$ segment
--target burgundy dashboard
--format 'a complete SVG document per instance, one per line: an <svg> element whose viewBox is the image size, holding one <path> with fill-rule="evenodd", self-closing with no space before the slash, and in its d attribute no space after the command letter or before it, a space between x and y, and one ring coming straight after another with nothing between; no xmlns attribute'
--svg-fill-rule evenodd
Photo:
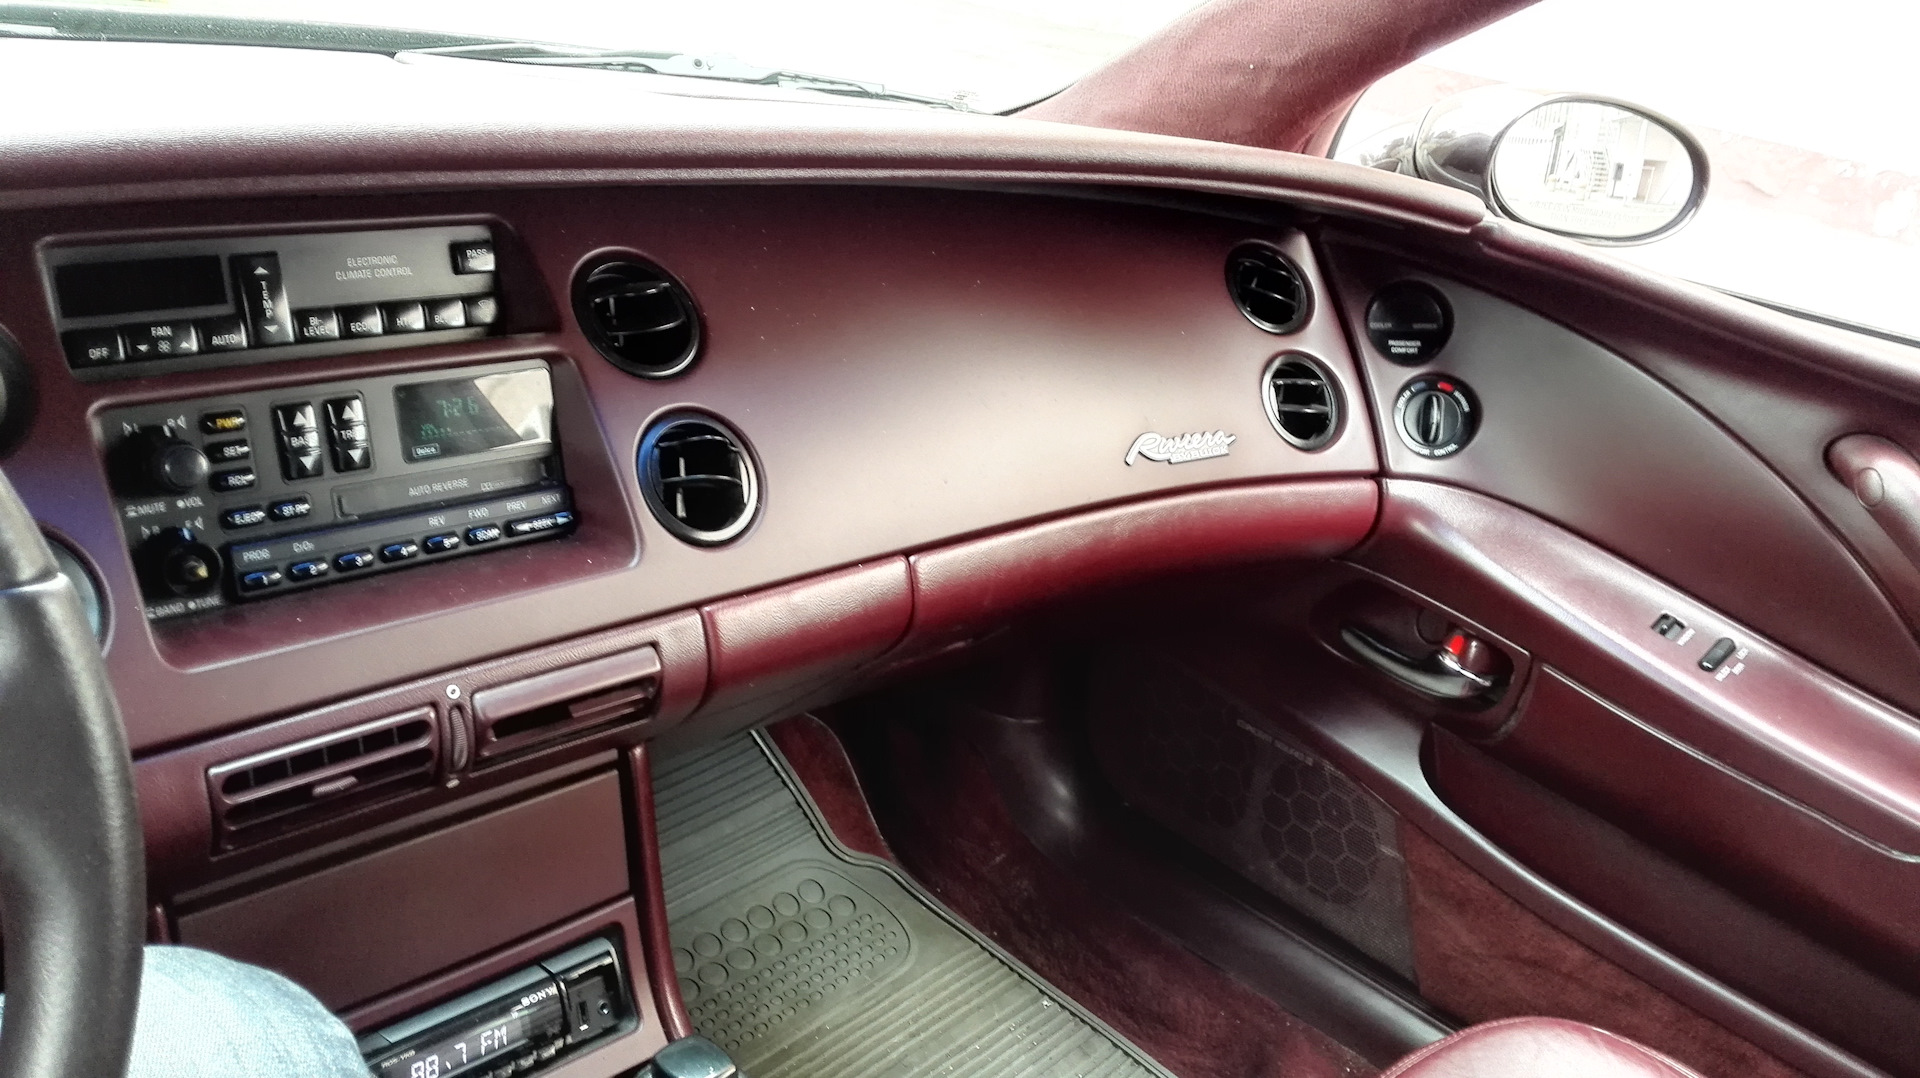
<svg viewBox="0 0 1920 1078"><path fill-rule="evenodd" d="M544 78L477 64L225 48L215 64L176 66L104 130L79 100L25 118L0 155L0 326L7 475L42 525L97 581L105 655L136 761L159 934L282 963L289 916L359 959L300 966L323 999L366 1028L596 931L643 951L646 860L633 792L608 778L654 740L693 742L806 709L969 649L1026 615L1163 575L1347 557L1353 593L1438 611L1504 649L1517 688L1497 712L1443 726L1533 776L1601 789L1623 815L1674 828L1797 911L1840 902L1822 940L1898 982L1920 967L1920 935L1899 911L1920 832L1914 713L1920 706L1919 569L1825 466L1825 446L1858 430L1920 445L1920 381L1902 351L1634 272L1593 252L1489 219L1472 199L1429 185L1289 154L1036 122L856 106L652 96L624 109L581 91L614 74ZM509 920L398 926L375 940L335 912L341 897L438 865L458 892L465 850L507 842L538 899ZM1825 883L1739 840L1727 816L1676 813L1651 777L1622 793L1585 768L1612 752L1680 785L1724 768L1786 800L1766 805L1820 846ZM1455 848L1563 916L1590 943L1668 987L1698 975L1538 879L1483 841ZM1784 1053L1804 1032L1747 1001L1698 1004ZM299 88L278 111L207 92L265 70ZM5 41L6 81L57 69L56 44ZM366 126L359 117L400 92L432 105L398 125ZM1568 757L1541 713L1577 727L1593 755ZM1299 683L1357 716L1372 713L1306 672ZM147 46L98 44L123 65L161 64Z"/></svg>

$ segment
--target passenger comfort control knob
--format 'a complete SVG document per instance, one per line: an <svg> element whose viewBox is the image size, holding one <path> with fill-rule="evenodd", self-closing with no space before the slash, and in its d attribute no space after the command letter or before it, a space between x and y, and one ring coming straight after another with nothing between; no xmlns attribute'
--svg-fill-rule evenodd
<svg viewBox="0 0 1920 1078"><path fill-rule="evenodd" d="M1443 458L1458 452L1473 438L1479 422L1478 408L1471 392L1456 379L1442 375L1429 375L1413 379L1402 388L1395 401L1395 422L1404 443L1415 452L1428 458Z"/></svg>
<svg viewBox="0 0 1920 1078"><path fill-rule="evenodd" d="M191 598L212 591L219 583L221 562L219 553L210 546L200 541L191 530L184 528L166 528L147 539L138 549L138 560L142 581L149 595L156 598Z"/></svg>
<svg viewBox="0 0 1920 1078"><path fill-rule="evenodd" d="M160 493L175 494L192 491L206 482L210 469L208 458L200 448L162 428L148 428L130 436L117 450L120 478L130 494Z"/></svg>

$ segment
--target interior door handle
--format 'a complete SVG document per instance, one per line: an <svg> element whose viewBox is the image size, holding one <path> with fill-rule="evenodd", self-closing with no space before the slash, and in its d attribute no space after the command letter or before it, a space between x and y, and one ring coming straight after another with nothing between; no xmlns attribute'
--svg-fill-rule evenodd
<svg viewBox="0 0 1920 1078"><path fill-rule="evenodd" d="M1410 657L1359 626L1347 625L1340 629L1341 640L1361 662L1424 694L1440 700L1464 700L1488 694L1497 687L1498 679L1471 669L1468 661L1477 649L1485 649L1486 645L1457 631L1449 637L1449 646L1438 648L1424 657Z"/></svg>
<svg viewBox="0 0 1920 1078"><path fill-rule="evenodd" d="M1828 448L1827 461L1833 474L1851 489L1859 501L1911 563L1920 568L1920 463L1900 445L1876 435L1852 434L1838 439Z"/></svg>

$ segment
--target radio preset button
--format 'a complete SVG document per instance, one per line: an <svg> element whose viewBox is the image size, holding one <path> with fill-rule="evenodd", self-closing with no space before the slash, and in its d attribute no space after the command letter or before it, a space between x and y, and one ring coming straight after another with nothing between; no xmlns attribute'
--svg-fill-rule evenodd
<svg viewBox="0 0 1920 1078"><path fill-rule="evenodd" d="M383 335L385 331L381 312L378 304L364 304L341 307L338 312L345 336L352 338L374 337Z"/></svg>
<svg viewBox="0 0 1920 1078"><path fill-rule="evenodd" d="M276 521L286 521L304 518L311 513L312 506L307 496L301 495L270 504L267 510L269 516Z"/></svg>
<svg viewBox="0 0 1920 1078"><path fill-rule="evenodd" d="M491 242L487 240L455 242L451 246L453 269L456 274L464 275L495 272L495 255Z"/></svg>
<svg viewBox="0 0 1920 1078"><path fill-rule="evenodd" d="M464 300L466 324L470 326L490 326L497 320L499 308L498 301L494 296L481 296Z"/></svg>
<svg viewBox="0 0 1920 1078"><path fill-rule="evenodd" d="M220 515L222 527L230 530L254 527L267 521L268 515L265 509L257 506L229 508Z"/></svg>
<svg viewBox="0 0 1920 1078"><path fill-rule="evenodd" d="M127 359L125 342L117 329L72 331L64 335L65 348L71 365L78 367L102 366L123 362Z"/></svg>
<svg viewBox="0 0 1920 1078"><path fill-rule="evenodd" d="M258 591L277 586L282 583L283 577L279 569L269 568L246 573L240 578L239 587L244 591Z"/></svg>
<svg viewBox="0 0 1920 1078"><path fill-rule="evenodd" d="M237 433L246 429L247 419L244 411L239 409L203 413L199 420L199 427L203 433L213 435Z"/></svg>
<svg viewBox="0 0 1920 1078"><path fill-rule="evenodd" d="M456 549L461 545L461 539L458 534L446 533L427 537L422 544L428 553L442 553Z"/></svg>
<svg viewBox="0 0 1920 1078"><path fill-rule="evenodd" d="M295 313L294 319L299 339L303 342L326 342L341 339L341 329L339 317L332 308L303 309Z"/></svg>
<svg viewBox="0 0 1920 1078"><path fill-rule="evenodd" d="M250 445L245 439L208 443L205 447L205 452L209 459L215 463L233 463L250 459L251 453Z"/></svg>
<svg viewBox="0 0 1920 1078"><path fill-rule="evenodd" d="M567 510L509 522L506 527L508 534L518 537L566 527L573 522L573 514Z"/></svg>
<svg viewBox="0 0 1920 1078"><path fill-rule="evenodd" d="M503 529L497 524L485 524L469 528L466 533L467 542L477 545L495 541L503 537Z"/></svg>
<svg viewBox="0 0 1920 1078"><path fill-rule="evenodd" d="M232 256L231 264L236 287L256 347L294 343L295 332L277 254L269 252Z"/></svg>
<svg viewBox="0 0 1920 1078"><path fill-rule="evenodd" d="M296 580L306 580L315 579L327 575L331 570L329 563L324 560L315 559L298 562L287 567L287 575Z"/></svg>
<svg viewBox="0 0 1920 1078"><path fill-rule="evenodd" d="M242 319L237 316L222 316L201 320L198 324L198 333L205 350L209 352L224 352L247 349L248 343Z"/></svg>
<svg viewBox="0 0 1920 1078"><path fill-rule="evenodd" d="M466 326L465 307L464 301L458 298L425 301L426 317L429 328L436 330L462 328Z"/></svg>
<svg viewBox="0 0 1920 1078"><path fill-rule="evenodd" d="M396 562L412 559L420 553L420 545L412 540L404 540L383 546L380 551L381 561Z"/></svg>
<svg viewBox="0 0 1920 1078"><path fill-rule="evenodd" d="M422 304L416 301L382 304L385 329L387 333L421 332L427 328L425 310Z"/></svg>
<svg viewBox="0 0 1920 1078"><path fill-rule="evenodd" d="M250 467L213 473L208 483L215 492L230 492L249 489L255 485L257 480L255 472Z"/></svg>
<svg viewBox="0 0 1920 1078"><path fill-rule="evenodd" d="M334 565L342 571L350 571L367 568L374 564L375 558L371 551L362 550L340 554L334 560Z"/></svg>

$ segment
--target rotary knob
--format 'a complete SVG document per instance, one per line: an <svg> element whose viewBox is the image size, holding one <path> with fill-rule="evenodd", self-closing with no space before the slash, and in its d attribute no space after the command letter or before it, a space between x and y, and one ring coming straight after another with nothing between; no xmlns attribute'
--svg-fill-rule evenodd
<svg viewBox="0 0 1920 1078"><path fill-rule="evenodd" d="M1405 385L1397 396L1394 411L1396 424L1403 441L1415 452L1430 459L1448 457L1462 450L1476 433L1479 418L1477 406L1470 391L1456 379L1442 375L1418 377Z"/></svg>
<svg viewBox="0 0 1920 1078"><path fill-rule="evenodd" d="M163 428L148 428L130 436L117 450L120 484L128 494L179 494L195 490L205 483L210 471L210 461L200 448Z"/></svg>
<svg viewBox="0 0 1920 1078"><path fill-rule="evenodd" d="M166 528L146 540L139 549L137 555L142 581L149 595L158 598L189 598L209 593L219 584L221 561L219 553L210 546L200 541L189 528Z"/></svg>

